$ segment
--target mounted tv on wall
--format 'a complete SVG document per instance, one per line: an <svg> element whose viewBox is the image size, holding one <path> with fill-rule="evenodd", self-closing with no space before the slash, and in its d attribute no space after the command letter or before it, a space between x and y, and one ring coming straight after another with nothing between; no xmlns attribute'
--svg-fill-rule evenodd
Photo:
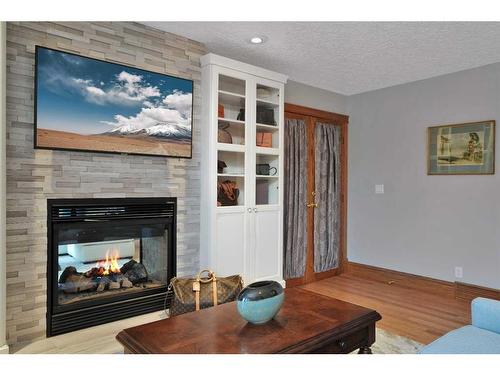
<svg viewBox="0 0 500 375"><path fill-rule="evenodd" d="M119 64L113 63L37 46L35 81L36 86L35 111L35 148L105 152L191 158L192 154L193 81L143 70Z"/></svg>

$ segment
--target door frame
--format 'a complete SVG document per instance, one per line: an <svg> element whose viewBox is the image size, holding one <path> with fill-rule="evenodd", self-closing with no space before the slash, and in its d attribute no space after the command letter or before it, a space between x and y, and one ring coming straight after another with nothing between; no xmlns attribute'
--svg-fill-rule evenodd
<svg viewBox="0 0 500 375"><path fill-rule="evenodd" d="M285 280L287 287L292 287L306 284L343 273L347 265L347 192L348 170L348 116L293 104L285 103L285 118L307 119L307 123L308 139L314 139L314 127L310 124L314 124L317 120L335 124L341 128L341 148L340 152L341 164L341 185L340 218L340 241L339 264L338 268L320 273L314 273L314 232L312 231L314 220L313 210L308 210L308 230L307 237L308 241L306 270L303 277ZM314 161L314 149L311 147L308 148L309 157L308 166L308 182L307 195L309 200L313 191L315 174Z"/></svg>

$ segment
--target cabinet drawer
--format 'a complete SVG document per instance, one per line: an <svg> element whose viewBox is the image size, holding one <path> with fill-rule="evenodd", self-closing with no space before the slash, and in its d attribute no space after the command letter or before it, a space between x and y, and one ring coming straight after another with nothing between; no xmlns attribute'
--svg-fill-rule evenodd
<svg viewBox="0 0 500 375"><path fill-rule="evenodd" d="M348 333L345 336L327 341L324 345L319 348L312 351L312 353L337 354L346 354L351 352L365 345L370 345L369 340L369 331L368 326L355 332Z"/></svg>

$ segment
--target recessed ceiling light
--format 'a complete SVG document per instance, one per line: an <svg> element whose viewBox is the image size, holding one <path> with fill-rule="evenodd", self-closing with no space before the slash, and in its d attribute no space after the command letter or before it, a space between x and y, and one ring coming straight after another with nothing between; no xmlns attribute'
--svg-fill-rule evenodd
<svg viewBox="0 0 500 375"><path fill-rule="evenodd" d="M259 36L255 36L250 39L250 43L255 44L261 44L265 42L265 37Z"/></svg>

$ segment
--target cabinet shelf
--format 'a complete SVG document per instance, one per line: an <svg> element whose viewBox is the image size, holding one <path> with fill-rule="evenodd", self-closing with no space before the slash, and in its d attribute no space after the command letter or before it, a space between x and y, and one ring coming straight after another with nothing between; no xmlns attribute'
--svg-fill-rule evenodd
<svg viewBox="0 0 500 375"><path fill-rule="evenodd" d="M267 155L279 155L279 149L277 148L259 147L256 147L256 154Z"/></svg>
<svg viewBox="0 0 500 375"><path fill-rule="evenodd" d="M270 125L266 124L256 123L256 127L259 129L265 130L268 131L278 131L279 129L279 127L275 125Z"/></svg>
<svg viewBox="0 0 500 375"><path fill-rule="evenodd" d="M256 175L256 178L259 179L278 179L279 177L279 175Z"/></svg>
<svg viewBox="0 0 500 375"><path fill-rule="evenodd" d="M234 106L244 106L245 102L245 96L243 95L238 94L230 92L220 90L218 91L219 95L219 104L226 104Z"/></svg>
<svg viewBox="0 0 500 375"><path fill-rule="evenodd" d="M218 90L219 94L226 96L229 96L241 98L245 98L245 95L239 94L237 93L224 90Z"/></svg>
<svg viewBox="0 0 500 375"><path fill-rule="evenodd" d="M230 119L226 118L218 117L218 122L221 123L225 123L237 125L241 125L243 126L245 125L245 121Z"/></svg>
<svg viewBox="0 0 500 375"><path fill-rule="evenodd" d="M217 176L223 178L227 177L228 178L244 178L244 174L232 173L218 173Z"/></svg>
<svg viewBox="0 0 500 375"><path fill-rule="evenodd" d="M217 150L222 151L235 152L244 153L245 151L245 145L232 144L228 143L217 143Z"/></svg>
<svg viewBox="0 0 500 375"><path fill-rule="evenodd" d="M264 99L256 99L257 105L260 106L268 108L275 108L279 106L279 103L272 101Z"/></svg>

